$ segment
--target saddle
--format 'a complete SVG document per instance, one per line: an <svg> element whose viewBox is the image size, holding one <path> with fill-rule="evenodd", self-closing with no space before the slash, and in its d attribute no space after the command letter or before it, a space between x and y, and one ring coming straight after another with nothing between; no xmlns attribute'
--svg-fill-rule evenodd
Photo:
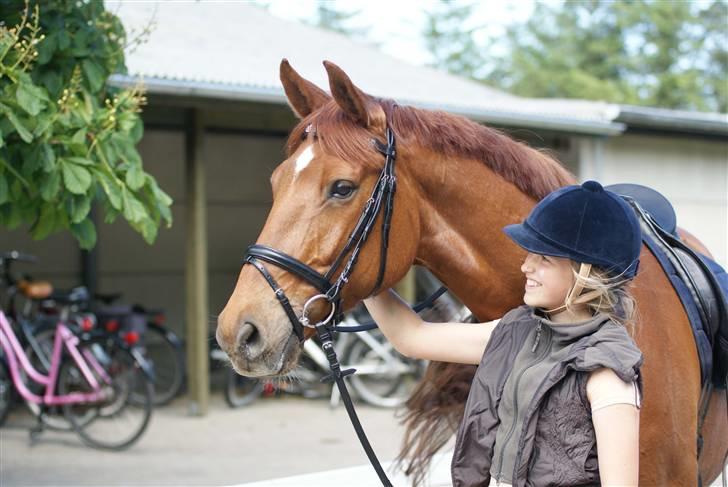
<svg viewBox="0 0 728 487"><path fill-rule="evenodd" d="M728 388L728 274L721 266L709 258L692 250L680 239L677 230L674 208L664 196L649 187L633 184L618 184L604 187L622 196L634 209L640 220L643 241L663 267L673 287L678 294L688 316L696 343L701 369L701 385L723 389Z"/></svg>

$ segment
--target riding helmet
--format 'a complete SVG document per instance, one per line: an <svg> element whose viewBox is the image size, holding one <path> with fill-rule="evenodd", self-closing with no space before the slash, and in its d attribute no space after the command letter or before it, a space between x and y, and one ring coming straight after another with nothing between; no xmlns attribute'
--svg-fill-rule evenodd
<svg viewBox="0 0 728 487"><path fill-rule="evenodd" d="M521 247L533 253L568 258L578 262L593 264L607 271L610 275L630 279L637 274L641 244L640 224L632 208L618 195L605 189L597 181L587 181L580 185L567 186L551 192L534 207L524 222L504 227L504 232Z"/></svg>

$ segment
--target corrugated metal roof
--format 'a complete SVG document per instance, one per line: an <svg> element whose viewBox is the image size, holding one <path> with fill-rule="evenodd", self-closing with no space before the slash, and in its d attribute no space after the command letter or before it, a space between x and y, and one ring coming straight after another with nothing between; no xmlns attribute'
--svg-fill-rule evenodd
<svg viewBox="0 0 728 487"><path fill-rule="evenodd" d="M288 58L294 68L306 78L324 88L329 86L321 60L331 60L342 68L360 88L370 94L394 99L401 103L427 108L445 110L485 122L597 134L618 134L625 126L617 121L619 106L602 102L573 100L521 98L486 86L477 82L426 67L414 66L379 52L376 48L335 33L275 17L262 9L242 2L210 3L201 2L149 1L123 2L106 0L105 6L120 17L128 33L138 32L152 21L153 27L148 42L127 53L128 76L114 75L112 82L121 85L131 84L136 77L143 77L149 92L286 103L278 75L281 58Z"/></svg>

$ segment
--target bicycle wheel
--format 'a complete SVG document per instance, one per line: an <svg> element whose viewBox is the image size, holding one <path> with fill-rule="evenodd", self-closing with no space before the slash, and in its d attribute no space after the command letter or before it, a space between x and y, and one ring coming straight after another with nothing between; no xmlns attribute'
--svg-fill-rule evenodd
<svg viewBox="0 0 728 487"><path fill-rule="evenodd" d="M7 367L4 360L0 359L0 426L2 426L7 418L9 412L12 404L13 384Z"/></svg>
<svg viewBox="0 0 728 487"><path fill-rule="evenodd" d="M398 353L388 341L380 337L376 337L382 347L381 351L376 351L361 339L353 340L342 354L345 368L353 367L358 371L348 378L353 391L359 398L372 405L382 407L396 407L402 405L407 399L415 383L421 376L422 370L421 361L410 359Z"/></svg>
<svg viewBox="0 0 728 487"><path fill-rule="evenodd" d="M183 385L185 367L183 350L179 338L170 331L162 327L149 323L144 339L145 355L154 367L154 391L153 402L155 406L165 405L178 395Z"/></svg>
<svg viewBox="0 0 728 487"><path fill-rule="evenodd" d="M255 401L263 393L263 382L255 378L247 377L237 374L234 370L230 369L228 375L226 386L224 392L225 399L228 405L232 408L236 408L245 406Z"/></svg>
<svg viewBox="0 0 728 487"><path fill-rule="evenodd" d="M103 368L109 380L105 380L99 373L93 373L108 395L107 399L97 402L68 404L63 407L66 416L84 442L91 447L110 450L123 450L132 445L145 430L151 417L153 388L137 361L129 351L120 347L111 348L95 347L92 343L79 346L85 356L94 355L88 360L93 360L98 357L97 361ZM59 375L58 389L61 394L73 392L92 392L92 388L81 372L74 360L67 359L63 362Z"/></svg>

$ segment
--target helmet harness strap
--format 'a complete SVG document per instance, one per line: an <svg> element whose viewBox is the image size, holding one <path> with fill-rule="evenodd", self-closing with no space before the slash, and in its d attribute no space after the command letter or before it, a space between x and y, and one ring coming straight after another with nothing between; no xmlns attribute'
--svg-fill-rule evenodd
<svg viewBox="0 0 728 487"><path fill-rule="evenodd" d="M592 264L586 263L581 263L578 275L579 277L574 284L567 296L563 305L553 309L544 311L550 314L568 308L566 303L577 304L582 304L590 301L602 293L598 290L592 290L580 295L584 287L583 282L588 276L592 268Z"/></svg>

